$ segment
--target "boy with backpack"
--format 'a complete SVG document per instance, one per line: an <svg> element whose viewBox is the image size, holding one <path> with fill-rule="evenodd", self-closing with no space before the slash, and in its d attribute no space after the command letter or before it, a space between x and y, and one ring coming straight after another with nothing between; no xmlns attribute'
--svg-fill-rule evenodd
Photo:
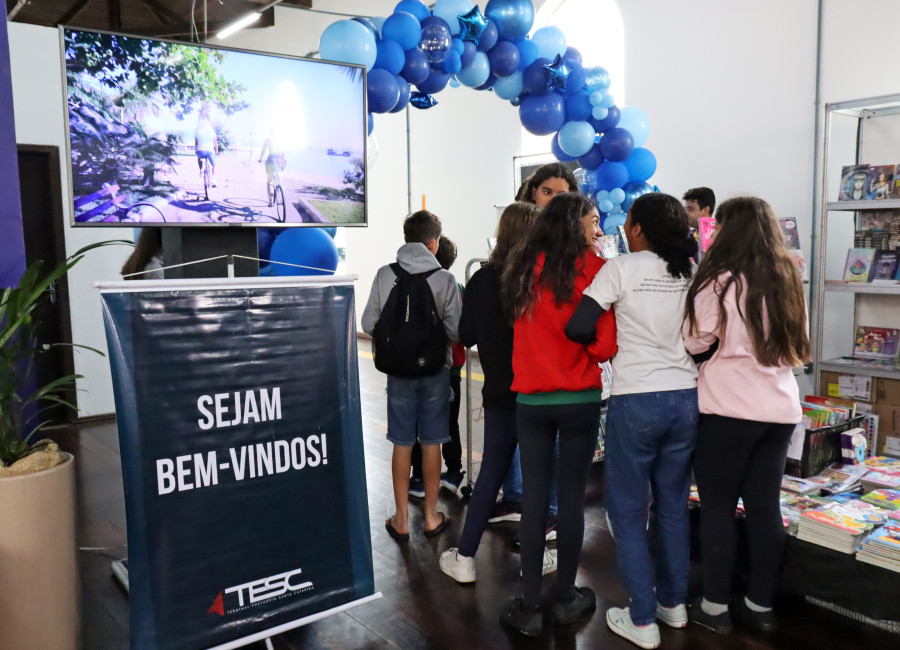
<svg viewBox="0 0 900 650"><path fill-rule="evenodd" d="M441 466L440 445L450 440L448 425L450 397L450 343L456 341L461 307L461 301L455 277L442 268L435 257L441 233L441 221L428 211L421 210L407 217L403 225L405 244L397 251L397 262L381 267L377 273L361 321L363 330L372 336L376 369L387 374L388 440L393 443L392 474L396 513L385 521L386 530L397 541L409 538L407 506L412 447L418 437L422 450L425 487L425 536L434 536L444 531L450 519L436 510Z"/></svg>

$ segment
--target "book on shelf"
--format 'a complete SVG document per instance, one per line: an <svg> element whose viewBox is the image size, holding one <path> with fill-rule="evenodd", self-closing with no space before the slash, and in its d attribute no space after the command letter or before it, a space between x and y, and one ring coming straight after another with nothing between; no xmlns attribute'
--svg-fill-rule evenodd
<svg viewBox="0 0 900 650"><path fill-rule="evenodd" d="M853 401L836 397L815 395L806 395L804 401L811 403L829 407L835 409L841 409L847 413L847 419L856 417L857 413L857 403Z"/></svg>
<svg viewBox="0 0 900 650"><path fill-rule="evenodd" d="M890 198L891 187L893 183L894 175L894 165L872 165L867 169L868 191L866 198L869 200L884 200Z"/></svg>
<svg viewBox="0 0 900 650"><path fill-rule="evenodd" d="M872 269L870 275L870 281L874 283L887 283L892 284L896 282L898 267L900 264L900 250L891 250L881 249L876 251L872 265Z"/></svg>
<svg viewBox="0 0 900 650"><path fill-rule="evenodd" d="M843 277L843 280L849 282L858 282L863 283L868 282L876 250L869 248L855 248L848 251Z"/></svg>
<svg viewBox="0 0 900 650"><path fill-rule="evenodd" d="M862 326L857 326L854 341L854 345L852 354L854 357L884 360L896 360L900 351L900 329L894 328Z"/></svg>
<svg viewBox="0 0 900 650"><path fill-rule="evenodd" d="M868 194L868 171L869 165L862 165L842 166L841 181L839 195L839 201L854 201L865 200Z"/></svg>
<svg viewBox="0 0 900 650"><path fill-rule="evenodd" d="M890 232L883 230L856 230L854 237L854 247L858 249L888 249L890 246Z"/></svg>

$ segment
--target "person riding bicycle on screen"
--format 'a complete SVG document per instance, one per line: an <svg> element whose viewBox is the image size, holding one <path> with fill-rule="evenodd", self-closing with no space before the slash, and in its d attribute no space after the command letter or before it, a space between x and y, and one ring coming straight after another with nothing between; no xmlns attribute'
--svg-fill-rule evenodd
<svg viewBox="0 0 900 650"><path fill-rule="evenodd" d="M218 142L216 133L210 120L210 102L204 101L201 107L195 132L195 149L200 170L202 176L202 162L205 158L210 168L210 182L212 187L216 186L215 178L216 156L218 152Z"/></svg>
<svg viewBox="0 0 900 650"><path fill-rule="evenodd" d="M280 138L277 137L276 129L273 127L268 138L264 142L259 158L260 163L265 157L265 167L267 178L267 194L269 207L274 206L274 199L275 177L276 173L284 170L286 164L284 148Z"/></svg>

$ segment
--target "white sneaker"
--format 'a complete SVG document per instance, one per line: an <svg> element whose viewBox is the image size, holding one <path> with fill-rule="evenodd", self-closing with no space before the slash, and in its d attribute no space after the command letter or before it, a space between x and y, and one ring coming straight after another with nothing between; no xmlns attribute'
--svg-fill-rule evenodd
<svg viewBox="0 0 900 650"><path fill-rule="evenodd" d="M688 617L686 608L684 604L680 604L673 607L666 607L658 603L657 608L657 619L663 622L669 626L677 629L686 627L688 623Z"/></svg>
<svg viewBox="0 0 900 650"><path fill-rule="evenodd" d="M454 547L449 549L441 554L439 564L441 571L460 583L470 583L475 581L476 577L476 571L475 562L473 557L466 557L459 554L458 549Z"/></svg>
<svg viewBox="0 0 900 650"><path fill-rule="evenodd" d="M545 547L543 555L542 572L542 576L556 571L558 567L558 550ZM520 569L520 576L522 575L522 571Z"/></svg>
<svg viewBox="0 0 900 650"><path fill-rule="evenodd" d="M607 624L612 631L642 648L650 650L660 647L660 637L658 625L654 623L644 626L636 626L631 620L629 608L610 608L606 614Z"/></svg>

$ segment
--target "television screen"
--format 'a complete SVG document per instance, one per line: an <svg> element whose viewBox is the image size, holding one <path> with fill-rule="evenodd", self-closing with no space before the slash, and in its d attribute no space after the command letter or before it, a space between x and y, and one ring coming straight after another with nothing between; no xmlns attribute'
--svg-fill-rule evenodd
<svg viewBox="0 0 900 650"><path fill-rule="evenodd" d="M67 123L74 225L97 226L149 224L180 226L361 226L365 225L367 112L364 67L98 32L61 28L67 103Z"/></svg>

